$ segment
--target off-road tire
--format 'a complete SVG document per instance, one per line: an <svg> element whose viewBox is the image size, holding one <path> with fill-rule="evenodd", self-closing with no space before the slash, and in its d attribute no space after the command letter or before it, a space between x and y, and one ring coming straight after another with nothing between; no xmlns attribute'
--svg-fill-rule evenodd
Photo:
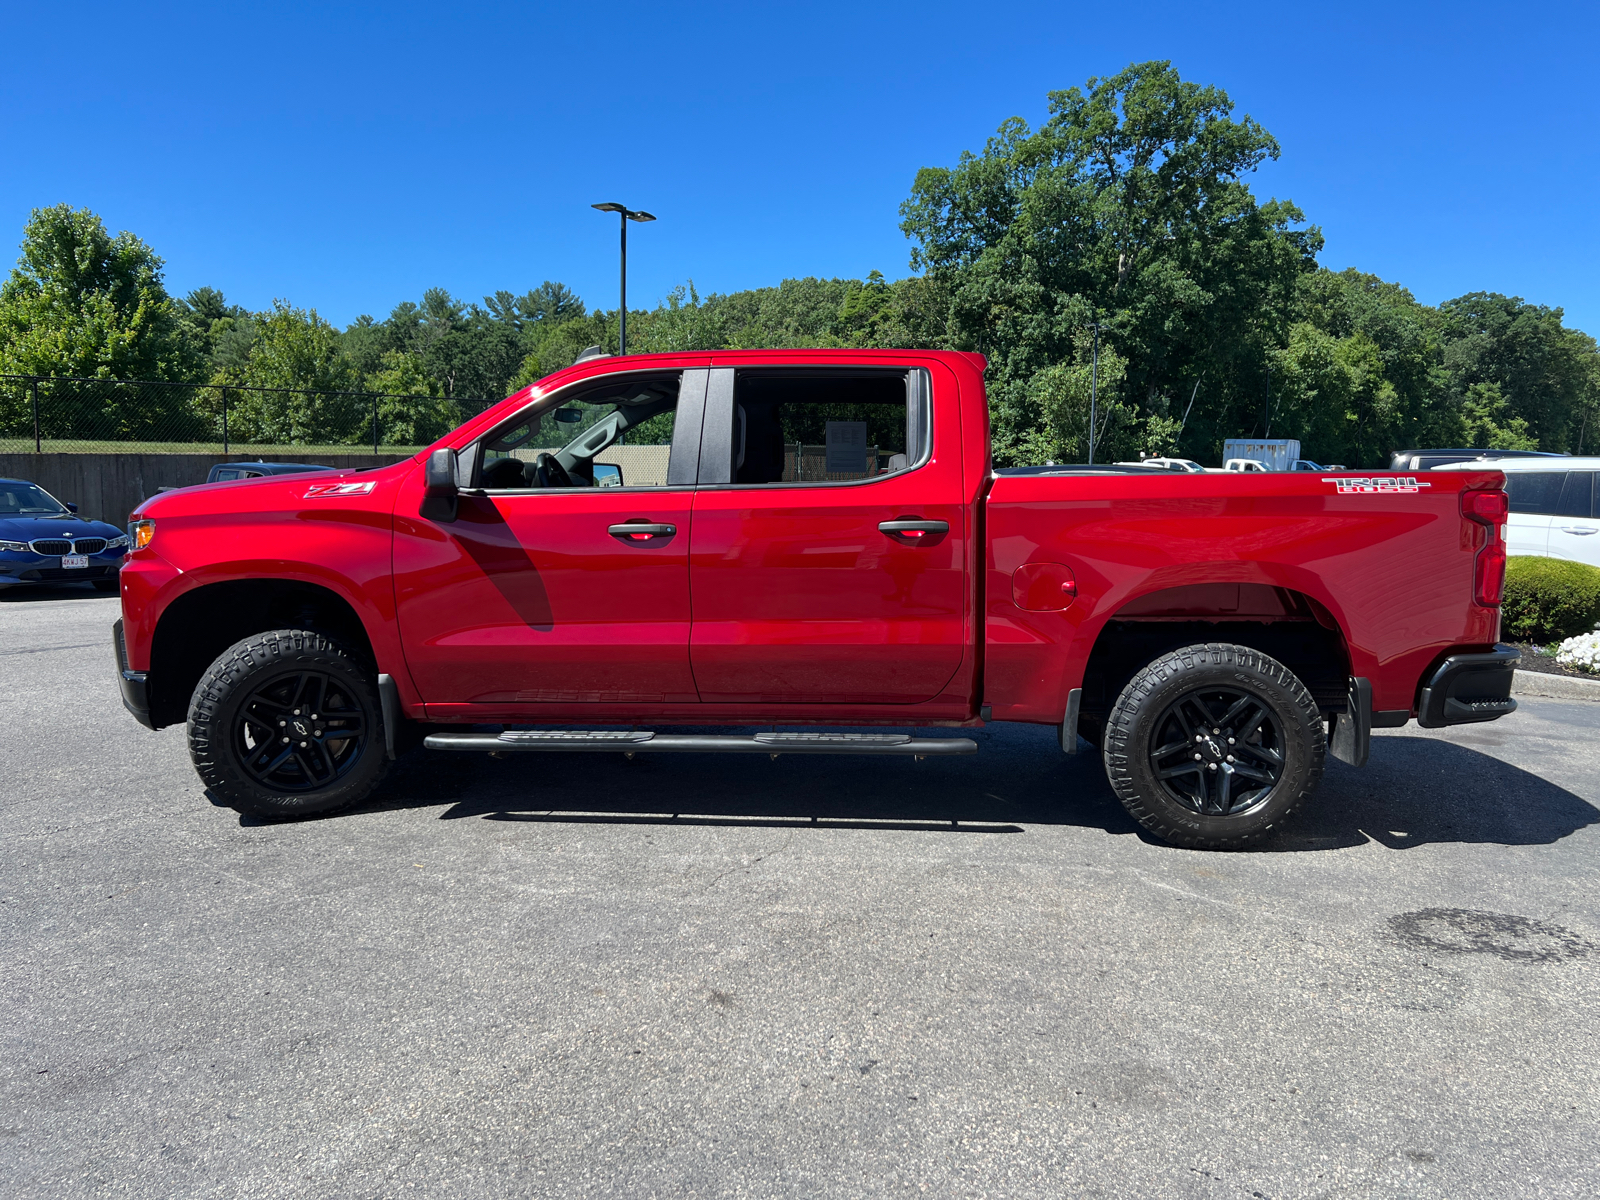
<svg viewBox="0 0 1600 1200"><path fill-rule="evenodd" d="M191 760L215 800L245 814L274 820L328 813L354 805L371 793L388 769L381 708L374 675L345 650L318 633L301 630L277 630L251 636L229 647L207 670L193 692L187 719ZM297 788L276 787L245 768L253 753L246 744L244 706L297 675L324 679L346 713L359 713L363 736L345 763L326 753L315 762L328 765L331 777L322 785L306 774ZM328 738L325 745L341 744L339 739Z"/></svg>
<svg viewBox="0 0 1600 1200"><path fill-rule="evenodd" d="M1135 674L1120 695L1107 722L1103 758L1112 789L1132 817L1155 836L1175 846L1202 849L1243 849L1281 827L1312 793L1323 775L1327 733L1317 705L1303 683L1284 664L1252 648L1229 643L1188 646L1165 654ZM1152 758L1152 743L1177 704L1209 687L1253 696L1270 712L1282 737L1281 762L1276 782L1250 808L1228 815L1199 812L1173 798L1159 779Z"/></svg>

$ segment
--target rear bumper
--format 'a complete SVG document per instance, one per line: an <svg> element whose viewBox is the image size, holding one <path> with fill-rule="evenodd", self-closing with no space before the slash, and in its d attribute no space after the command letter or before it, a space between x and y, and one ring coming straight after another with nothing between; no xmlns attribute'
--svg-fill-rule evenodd
<svg viewBox="0 0 1600 1200"><path fill-rule="evenodd" d="M1520 661L1520 651L1502 643L1489 652L1452 655L1444 659L1423 682L1418 703L1418 724L1426 729L1460 724L1491 721L1515 711L1518 705L1510 696L1515 667Z"/></svg>
<svg viewBox="0 0 1600 1200"><path fill-rule="evenodd" d="M151 729L155 729L151 716L147 673L129 670L122 622L120 618L113 624L113 644L122 702L139 723Z"/></svg>

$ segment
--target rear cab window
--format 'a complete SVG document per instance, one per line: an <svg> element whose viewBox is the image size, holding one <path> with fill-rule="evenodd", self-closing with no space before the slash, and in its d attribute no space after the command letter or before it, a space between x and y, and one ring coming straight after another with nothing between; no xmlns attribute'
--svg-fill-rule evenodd
<svg viewBox="0 0 1600 1200"><path fill-rule="evenodd" d="M865 483L918 468L929 458L932 442L929 382L926 370L873 370L826 368L749 368L716 373L707 397L706 440L715 450L702 454L700 482L704 484L758 487Z"/></svg>

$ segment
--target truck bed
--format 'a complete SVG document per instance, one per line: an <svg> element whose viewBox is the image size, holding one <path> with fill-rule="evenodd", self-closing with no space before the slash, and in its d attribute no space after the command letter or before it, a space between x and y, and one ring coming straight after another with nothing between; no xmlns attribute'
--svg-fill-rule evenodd
<svg viewBox="0 0 1600 1200"><path fill-rule="evenodd" d="M987 558L985 577L986 698L995 719L1060 720L1069 690L1082 687L1096 641L1108 627L1123 641L1137 637L1139 622L1191 622L1218 628L1237 622L1298 627L1308 639L1320 629L1336 636L1348 654L1349 674L1372 680L1374 710L1410 713L1425 668L1453 648L1493 646L1498 635L1499 609L1462 604L1473 588L1474 559L1483 530L1462 516L1459 495L1466 490L1499 486L1499 472L1457 472L1392 475L1090 473L1080 470L996 474L985 504ZM1064 563L1075 576L1076 598L1061 611L1028 612L1015 603L1013 575L1026 563Z"/></svg>

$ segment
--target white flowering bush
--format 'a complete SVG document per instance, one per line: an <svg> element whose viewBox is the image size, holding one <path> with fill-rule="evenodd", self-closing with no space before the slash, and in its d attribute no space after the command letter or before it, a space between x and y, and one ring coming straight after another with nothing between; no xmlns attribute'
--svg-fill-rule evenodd
<svg viewBox="0 0 1600 1200"><path fill-rule="evenodd" d="M1557 663L1570 666L1589 673L1600 674L1600 627L1594 631L1568 638L1562 641L1557 648L1556 659Z"/></svg>

